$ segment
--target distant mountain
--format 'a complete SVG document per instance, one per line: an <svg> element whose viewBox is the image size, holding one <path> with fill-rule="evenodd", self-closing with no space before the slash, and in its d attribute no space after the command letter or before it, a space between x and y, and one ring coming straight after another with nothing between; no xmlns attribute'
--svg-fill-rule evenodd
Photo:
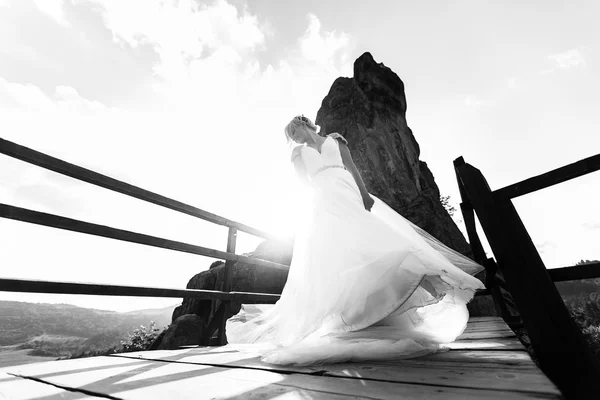
<svg viewBox="0 0 600 400"><path fill-rule="evenodd" d="M57 337L90 340L101 342L106 342L107 336L121 336L141 325L149 325L151 321L155 321L157 327L162 328L170 324L174 306L157 309L142 310L123 313L112 311L91 309L65 304L32 303L9 301L0 301L0 346L5 346L25 343L40 337Z"/></svg>

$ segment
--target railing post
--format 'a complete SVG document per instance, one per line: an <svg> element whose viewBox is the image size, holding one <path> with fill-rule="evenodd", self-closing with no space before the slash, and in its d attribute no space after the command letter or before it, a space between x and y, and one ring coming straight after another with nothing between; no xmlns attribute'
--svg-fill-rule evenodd
<svg viewBox="0 0 600 400"><path fill-rule="evenodd" d="M496 278L497 268L493 259L489 259L486 254L478 235L477 232L473 207L469 201L466 191L461 182L457 170L456 173L461 199L460 207L471 248L476 262L484 266L486 275L485 284L486 288L489 289L497 314L506 319L511 317L506 305L504 297L499 287L498 287Z"/></svg>
<svg viewBox="0 0 600 400"><path fill-rule="evenodd" d="M511 201L506 199L495 198L481 172L465 162L462 158L455 160L455 167L468 199L476 213L497 261L498 268L505 280L508 289L522 318L541 368L554 382L568 399L581 399L596 398L600 392L600 364L592 354L580 330L572 319L562 299L550 277L533 243Z"/></svg>
<svg viewBox="0 0 600 400"><path fill-rule="evenodd" d="M476 228L473 210L472 206L465 201L467 200L463 198L460 207L461 211L464 221L470 245L474 255L475 261L479 263L485 267L484 263L486 262L487 257L484 250L482 245L476 232Z"/></svg>
<svg viewBox="0 0 600 400"><path fill-rule="evenodd" d="M230 305L230 301L221 301L221 306L218 308L222 310L219 316L220 320L218 335L218 341L219 345L223 345L227 344L226 331L226 323ZM231 290L231 278L234 261L227 260L224 267L223 285L222 292L228 292ZM235 253L237 233L237 229L234 227L229 227L228 235L227 250L228 253Z"/></svg>

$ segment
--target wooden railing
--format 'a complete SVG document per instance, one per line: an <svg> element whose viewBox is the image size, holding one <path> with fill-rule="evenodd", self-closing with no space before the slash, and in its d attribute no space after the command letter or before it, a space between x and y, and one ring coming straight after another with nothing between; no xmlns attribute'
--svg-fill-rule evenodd
<svg viewBox="0 0 600 400"><path fill-rule="evenodd" d="M0 278L0 291L73 294L121 296L164 297L185 297L220 301L220 306L216 314L217 324L210 324L218 330L218 344L226 344L225 324L230 301L249 303L274 303L280 298L279 294L231 292L231 273L234 262L242 262L252 265L287 270L288 266L266 260L235 254L237 232L242 231L266 239L277 240L265 232L132 185L64 161L0 138L0 153L61 174L198 218L217 224L228 227L228 239L226 252L200 246L64 217L0 203L0 217L108 238L225 260L223 291L158 288L45 281L6 279ZM205 340L209 340L214 331L208 330Z"/></svg>
<svg viewBox="0 0 600 400"><path fill-rule="evenodd" d="M553 281L600 277L600 263L547 270L511 200L516 197L548 187L600 169L600 154L580 161L495 191L491 190L482 173L474 167L466 163L462 157L455 160L454 165L462 202L461 207L469 239L476 260L486 267L486 284L503 316L507 314L506 299L501 292L501 287L508 291L528 333L535 353L542 369L555 383L567 398L579 399L600 397L600 364L593 354L581 332L571 317ZM476 233L475 212L496 260L487 257Z"/></svg>
<svg viewBox="0 0 600 400"><path fill-rule="evenodd" d="M218 332L217 344L226 344L225 326L230 302L257 303L274 303L280 298L279 294L231 292L232 265L237 262L242 262L252 265L277 269L288 270L288 266L265 260L235 254L237 232L242 231L265 239L278 240L265 232L149 191L59 159L26 147L0 138L0 153L11 157L70 177L207 221L228 227L228 238L226 252L200 246L88 222L0 203L0 217L40 225L124 241L225 260L223 284L223 291L162 288L65 282L10 279L0 278L0 291L90 295L153 297L184 297L219 301L220 305L206 331L205 343L209 343L215 328ZM476 295L488 294L488 290L481 290Z"/></svg>

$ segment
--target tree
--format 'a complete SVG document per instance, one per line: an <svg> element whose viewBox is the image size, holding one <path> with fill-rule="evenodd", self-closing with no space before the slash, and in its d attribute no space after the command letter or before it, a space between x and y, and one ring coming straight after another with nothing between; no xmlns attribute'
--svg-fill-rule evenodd
<svg viewBox="0 0 600 400"><path fill-rule="evenodd" d="M457 212L458 210L454 207L453 202L451 198L451 196L441 196L440 194L440 201L442 205L448 213L451 218L452 218L456 225L459 225L464 221L460 218L461 214Z"/></svg>
<svg viewBox="0 0 600 400"><path fill-rule="evenodd" d="M440 194L440 201L442 205L446 210L451 217L453 217L455 212L457 211L455 207L450 203L452 197L448 196L441 196Z"/></svg>
<svg viewBox="0 0 600 400"><path fill-rule="evenodd" d="M583 260L583 259L579 261L574 265L583 265L595 263L600 261L596 260Z"/></svg>

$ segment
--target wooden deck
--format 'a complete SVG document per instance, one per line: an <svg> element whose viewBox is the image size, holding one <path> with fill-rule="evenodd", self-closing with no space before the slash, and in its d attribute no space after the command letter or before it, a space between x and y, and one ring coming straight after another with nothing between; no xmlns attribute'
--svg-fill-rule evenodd
<svg viewBox="0 0 600 400"><path fill-rule="evenodd" d="M262 364L250 346L238 346L234 348L198 347L167 351L151 351L63 361L55 361L3 368L0 372L0 399L78 399L92 397L120 399L362 399L500 399L561 398L560 392L536 366L508 326L499 318L493 317L471 318L466 330L459 340L449 345L449 351L414 359L389 362L349 363L311 368L275 367Z"/></svg>

